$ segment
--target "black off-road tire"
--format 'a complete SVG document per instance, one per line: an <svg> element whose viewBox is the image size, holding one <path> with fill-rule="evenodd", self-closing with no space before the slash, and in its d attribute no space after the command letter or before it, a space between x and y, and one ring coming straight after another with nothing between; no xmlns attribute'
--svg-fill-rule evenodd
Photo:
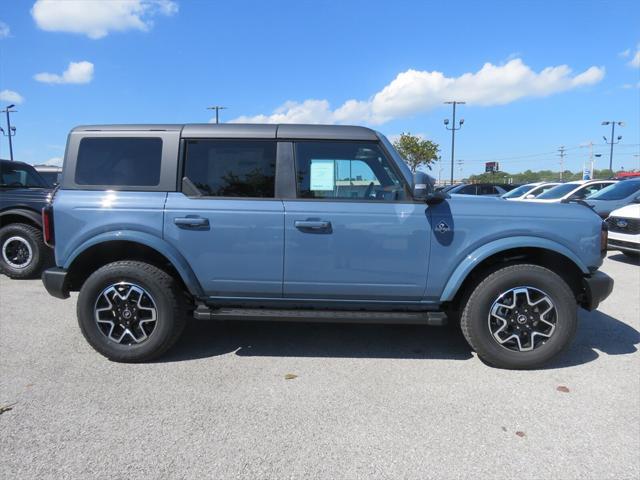
<svg viewBox="0 0 640 480"><path fill-rule="evenodd" d="M13 223L0 228L0 272L14 279L25 279L38 277L41 273L43 268L52 257L52 250L44 243L42 231L32 225L21 223ZM21 242L27 242L20 246L27 252L28 258L27 263L18 268L6 261L12 245L20 245ZM6 245L6 242L13 238L22 240L15 240Z"/></svg>
<svg viewBox="0 0 640 480"><path fill-rule="evenodd" d="M183 332L186 320L187 304L185 295L175 278L164 271L147 263L136 261L118 261L104 266L93 273L85 282L80 291L77 304L77 315L80 328L85 338L95 350L112 361L132 363L147 362L162 355L173 346ZM155 327L147 339L141 343L129 345L117 343L106 336L100 329L95 321L94 310L98 298L105 289L121 282L127 282L138 285L149 293L155 302L157 311L157 319Z"/></svg>
<svg viewBox="0 0 640 480"><path fill-rule="evenodd" d="M463 305L463 309L460 321L463 334L470 345L484 362L495 367L507 369L532 369L543 365L568 347L575 334L577 323L577 302L571 289L560 276L546 268L530 264L516 264L499 269L490 274L474 288ZM493 304L504 291L523 286L529 286L545 292L555 305L557 313L556 329L548 340L530 351L513 351L500 344L493 336L488 325L489 314Z"/></svg>

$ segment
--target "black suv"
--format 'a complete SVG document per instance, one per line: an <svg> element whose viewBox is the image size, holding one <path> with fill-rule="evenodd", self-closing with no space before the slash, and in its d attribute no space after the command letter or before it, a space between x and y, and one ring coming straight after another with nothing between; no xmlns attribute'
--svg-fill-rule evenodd
<svg viewBox="0 0 640 480"><path fill-rule="evenodd" d="M38 276L52 255L51 249L43 242L41 209L47 205L52 190L44 180L31 165L21 162L5 160L0 160L0 272L12 278L29 278Z"/></svg>

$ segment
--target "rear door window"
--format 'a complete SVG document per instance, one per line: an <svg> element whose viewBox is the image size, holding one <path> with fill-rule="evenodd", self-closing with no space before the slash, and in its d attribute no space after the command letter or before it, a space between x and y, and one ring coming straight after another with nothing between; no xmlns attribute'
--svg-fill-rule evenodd
<svg viewBox="0 0 640 480"><path fill-rule="evenodd" d="M270 198L275 197L276 141L250 140L187 140L186 147L184 176L188 178L202 194L207 196L230 197Z"/></svg>
<svg viewBox="0 0 640 480"><path fill-rule="evenodd" d="M96 186L158 186L160 179L162 152L162 138L109 137L87 137L80 140L75 175L75 183L79 185Z"/></svg>

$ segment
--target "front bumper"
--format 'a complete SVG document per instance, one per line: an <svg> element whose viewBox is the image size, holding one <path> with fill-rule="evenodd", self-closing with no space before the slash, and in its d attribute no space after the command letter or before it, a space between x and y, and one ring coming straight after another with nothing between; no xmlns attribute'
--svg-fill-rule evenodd
<svg viewBox="0 0 640 480"><path fill-rule="evenodd" d="M58 267L54 267L45 270L42 275L42 281L48 293L57 298L64 299L69 298L69 291L66 283L67 272L65 269Z"/></svg>
<svg viewBox="0 0 640 480"><path fill-rule="evenodd" d="M590 276L583 279L583 284L585 293L583 302L581 304L584 308L590 311L597 309L600 303L610 295L613 289L614 282L612 278L602 272L597 271Z"/></svg>

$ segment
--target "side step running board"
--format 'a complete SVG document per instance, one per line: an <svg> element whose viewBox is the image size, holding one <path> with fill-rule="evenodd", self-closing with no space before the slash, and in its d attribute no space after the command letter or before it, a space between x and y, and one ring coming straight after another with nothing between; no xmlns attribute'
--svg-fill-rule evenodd
<svg viewBox="0 0 640 480"><path fill-rule="evenodd" d="M445 312L398 312L354 311L308 310L266 309L224 308L212 309L204 305L199 305L194 312L194 318L200 320L235 320L266 321L288 321L363 323L402 324L421 324L433 326L442 326L447 324L447 318Z"/></svg>

